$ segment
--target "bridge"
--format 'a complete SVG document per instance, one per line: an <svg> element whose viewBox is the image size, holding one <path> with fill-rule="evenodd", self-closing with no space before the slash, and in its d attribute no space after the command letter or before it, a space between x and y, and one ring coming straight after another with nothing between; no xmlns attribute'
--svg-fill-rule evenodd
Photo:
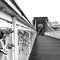
<svg viewBox="0 0 60 60"><path fill-rule="evenodd" d="M31 24L29 20L21 9L22 8L19 8L16 2L14 1L16 0L0 0L0 60L60 60L60 50L59 46L60 48L60 43L59 38L60 40L59 36L57 39L56 31L54 34L54 30L47 24L46 24L49 30L53 31L51 32L45 32L44 36L38 35L37 37L36 24L35 26Z"/></svg>

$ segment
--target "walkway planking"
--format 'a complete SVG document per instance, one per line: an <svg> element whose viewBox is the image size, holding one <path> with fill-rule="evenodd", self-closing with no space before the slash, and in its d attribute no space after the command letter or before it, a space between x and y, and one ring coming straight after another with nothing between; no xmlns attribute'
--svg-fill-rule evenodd
<svg viewBox="0 0 60 60"><path fill-rule="evenodd" d="M58 39L47 36L39 36L41 35L37 36L36 40L33 47L31 54L29 58L29 60L60 60L60 40Z"/></svg>

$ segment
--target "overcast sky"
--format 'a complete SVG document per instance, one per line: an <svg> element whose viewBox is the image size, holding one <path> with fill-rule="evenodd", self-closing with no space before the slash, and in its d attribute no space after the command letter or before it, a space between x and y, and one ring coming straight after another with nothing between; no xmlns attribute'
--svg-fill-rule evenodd
<svg viewBox="0 0 60 60"><path fill-rule="evenodd" d="M30 21L34 20L33 19L33 17L49 17L47 18L51 21L59 21L60 23L60 0L16 0L16 1L20 7L24 12L26 16L27 16Z"/></svg>

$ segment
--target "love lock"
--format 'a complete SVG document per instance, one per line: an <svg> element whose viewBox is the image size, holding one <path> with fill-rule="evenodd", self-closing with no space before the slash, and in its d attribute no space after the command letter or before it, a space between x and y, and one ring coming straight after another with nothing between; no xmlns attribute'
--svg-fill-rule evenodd
<svg viewBox="0 0 60 60"><path fill-rule="evenodd" d="M14 45L9 43L8 42L7 47L9 49L13 49L11 48L15 46Z"/></svg>
<svg viewBox="0 0 60 60"><path fill-rule="evenodd" d="M6 48L2 48L1 50L0 48L0 52L1 52L5 55L9 54L8 53L8 50Z"/></svg>

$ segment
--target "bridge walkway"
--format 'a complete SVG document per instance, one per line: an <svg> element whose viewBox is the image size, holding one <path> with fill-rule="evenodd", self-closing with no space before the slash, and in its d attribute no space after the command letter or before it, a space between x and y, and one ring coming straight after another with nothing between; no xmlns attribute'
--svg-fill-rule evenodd
<svg viewBox="0 0 60 60"><path fill-rule="evenodd" d="M45 36L39 36L41 35L37 36L37 37L34 44L32 51L30 55L29 60L60 60L60 40L59 39L47 36L43 35Z"/></svg>

